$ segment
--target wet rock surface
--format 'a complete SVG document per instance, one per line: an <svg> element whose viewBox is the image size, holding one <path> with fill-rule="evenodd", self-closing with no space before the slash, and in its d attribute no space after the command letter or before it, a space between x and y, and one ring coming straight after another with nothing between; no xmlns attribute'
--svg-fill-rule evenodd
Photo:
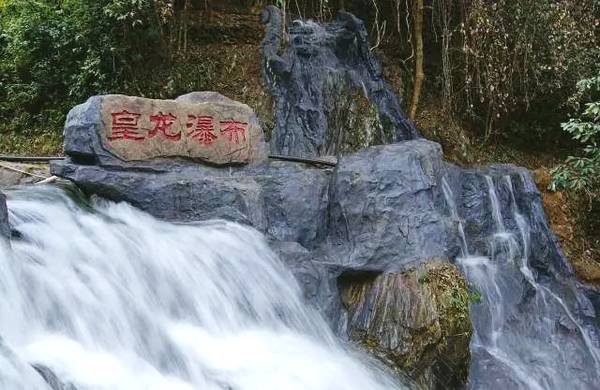
<svg viewBox="0 0 600 390"><path fill-rule="evenodd" d="M537 327L550 321L549 333L571 348L562 352L571 357L568 370L587 372L580 384L585 388L594 378L593 362L578 359L597 338L596 312L598 300L595 291L577 283L545 218L539 194L527 170L509 165L475 169L463 169L443 162L439 145L425 140L415 140L369 148L340 158L337 166L325 168L294 162L271 161L245 167L215 168L182 161L169 161L172 171L112 168L78 164L69 159L52 163L52 173L73 181L86 192L117 201L126 201L160 218L183 222L222 218L250 225L266 234L273 248L296 276L307 300L325 315L334 329L371 348L374 344L368 336L370 322L346 322L352 315L373 314L380 303L369 291L384 291L393 300L406 293L402 286L412 286L423 307L437 301L434 294L424 293L430 287L417 277L432 258L449 259L441 269L465 254L459 225L463 225L469 254L494 259L509 253L517 260L520 253L528 253L532 279L542 287L534 288L515 260L504 261L502 302L507 305L505 327L512 332L534 335ZM441 379L464 385L464 368L470 358L459 345L445 344L442 324L453 317L442 312L412 312L413 317L391 317L390 332L410 333L412 324L429 336L422 339L399 337L392 349L388 336L374 334L385 341L377 350L393 349L386 361L394 368L413 372L425 388L434 388ZM469 381L472 387L491 386L491 382L504 383L510 372L484 349L475 351L477 364L471 363ZM343 304L343 289L364 291L360 309ZM497 306L491 293L484 293L481 301L470 305L477 313ZM443 372L444 361L436 358L441 350L456 356L454 372ZM473 317L474 328L489 329L490 315L483 313ZM500 237L510 237L515 246L492 245ZM541 291L554 291L544 299L550 303L540 312ZM523 221L527 227L527 240L520 239L519 225ZM378 282L367 289L361 279L365 275ZM452 203L443 190L444 182L452 194ZM499 219L506 233L498 234ZM396 287L382 290L387 282ZM590 339L580 337L583 328ZM417 320L430 325L416 326ZM455 270L446 269L451 276Z"/></svg>
<svg viewBox="0 0 600 390"><path fill-rule="evenodd" d="M464 226L467 257L457 260L466 276L477 290L481 300L472 306L472 318L475 329L469 382L471 388L561 388L568 387L591 389L596 387L599 370L598 341L600 337L597 320L597 295L594 288L579 283L547 221L540 194L529 170L511 165L496 165L474 169L461 169L449 166L446 178L452 189L456 203L457 214Z"/></svg>
<svg viewBox="0 0 600 390"><path fill-rule="evenodd" d="M0 237L9 238L11 234L9 222L8 217L8 212L6 202L6 196L0 191Z"/></svg>
<svg viewBox="0 0 600 390"><path fill-rule="evenodd" d="M332 23L324 25L309 22L295 21L288 24L286 42L282 38L282 18L279 10L271 5L262 13L261 20L266 26L266 35L262 45L263 57L263 76L275 102L275 127L271 141L272 153L306 157L326 155L336 155L344 149L340 146L348 141L347 135L340 131L339 126L329 126L336 122L336 117L346 117L353 112L350 102L345 102L344 96L359 93L367 97L372 104L379 117L379 124L364 146L418 138L418 131L403 113L397 96L383 78L380 64L370 51L367 31L362 21L347 12L340 12Z"/></svg>
<svg viewBox="0 0 600 390"><path fill-rule="evenodd" d="M347 311L347 331L351 339L361 344L389 365L405 372L424 388L459 388L466 382L469 365L469 346L472 330L469 315L469 299L467 285L458 268L440 259L433 259L402 273L347 275L340 279L342 301Z"/></svg>

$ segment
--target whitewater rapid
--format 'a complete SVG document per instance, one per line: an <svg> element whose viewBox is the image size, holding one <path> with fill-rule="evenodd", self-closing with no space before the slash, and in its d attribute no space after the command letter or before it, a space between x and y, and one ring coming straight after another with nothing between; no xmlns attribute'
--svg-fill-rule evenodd
<svg viewBox="0 0 600 390"><path fill-rule="evenodd" d="M0 244L0 337L0 388L8 390L49 388L32 367L50 369L63 383L74 385L77 389L158 390L287 390L396 389L400 387L363 355L348 349L337 340L319 314L304 304L299 286L270 249L261 234L249 228L222 221L183 225L162 222L126 204L97 201L90 205L81 202L67 190L51 187L10 191L8 205L11 224L17 235L10 248L6 243Z"/></svg>

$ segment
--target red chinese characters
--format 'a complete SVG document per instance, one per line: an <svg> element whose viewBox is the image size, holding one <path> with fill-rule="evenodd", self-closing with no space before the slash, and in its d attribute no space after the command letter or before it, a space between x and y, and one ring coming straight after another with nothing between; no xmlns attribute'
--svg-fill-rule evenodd
<svg viewBox="0 0 600 390"><path fill-rule="evenodd" d="M140 130L138 124L141 114L137 113L133 113L126 110L119 112L111 113L112 118L111 135L107 137L110 140L129 140L140 141L145 139L144 135L140 134Z"/></svg>
<svg viewBox="0 0 600 390"><path fill-rule="evenodd" d="M177 118L170 113L165 115L161 111L158 114L150 116L150 121L154 123L155 125L154 129L149 130L148 134L148 138L152 138L156 136L159 132L163 134L168 140L179 141L181 138L181 131L175 134L171 133L172 128Z"/></svg>
<svg viewBox="0 0 600 390"><path fill-rule="evenodd" d="M232 120L224 120L220 121L211 115L187 115L186 131L182 131L177 117L171 113L164 114L162 111L142 118L142 114L125 110L111 113L112 119L111 134L107 137L109 141L120 140L126 140L141 141L157 137L176 142L185 137L204 146L210 146L215 144L219 137L219 133L232 144L238 144L247 142L246 133L249 127L249 123ZM150 128L143 127L149 122L151 124ZM215 122L219 124L219 128L215 128Z"/></svg>
<svg viewBox="0 0 600 390"><path fill-rule="evenodd" d="M202 116L188 115L188 119L187 128L190 130L187 135L196 140L200 143L204 145L210 145L218 138L214 131L213 118L212 116Z"/></svg>
<svg viewBox="0 0 600 390"><path fill-rule="evenodd" d="M240 144L240 140L246 141L246 131L248 127L248 123L231 120L230 120L220 122L221 128L220 132L227 135L230 143Z"/></svg>

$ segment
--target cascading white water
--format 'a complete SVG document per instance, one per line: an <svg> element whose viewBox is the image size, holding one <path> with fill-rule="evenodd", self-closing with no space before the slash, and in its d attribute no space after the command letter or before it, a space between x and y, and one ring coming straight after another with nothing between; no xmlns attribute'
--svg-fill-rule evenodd
<svg viewBox="0 0 600 390"><path fill-rule="evenodd" d="M219 221L193 225L177 225L159 221L125 204L97 202L90 208L80 206L60 189L48 188L35 190L29 189L9 193L10 222L20 236L10 248L3 244L0 254L0 334L15 355L0 348L0 387L7 390L47 388L29 365L48 366L62 381L74 384L77 389L260 390L282 390L399 389L386 374L355 352L347 350L338 343L321 317L302 303L300 290L292 276L269 249L263 237L255 231L235 224Z"/></svg>
<svg viewBox="0 0 600 390"><path fill-rule="evenodd" d="M529 264L530 244L530 227L520 211L515 199L512 181L509 176L503 177L500 183L510 193L510 218L515 221L516 231L510 231L505 224L496 188L492 178L488 176L486 182L495 231L489 238L489 249L485 255L472 255L465 244L463 250L467 255L457 259L469 282L481 292L482 302L471 305L471 314L474 324L474 334L471 345L472 363L470 378L470 388L553 389L594 389L600 381L599 349L592 341L588 333L557 292L553 292L551 284L545 285L537 281ZM458 213L449 185L444 192L452 216L458 219ZM572 288L564 288L563 293L574 294ZM462 237L463 242L467 243L467 237ZM557 323L564 328L558 330ZM588 367L584 372L580 367ZM465 232L460 228L459 235Z"/></svg>

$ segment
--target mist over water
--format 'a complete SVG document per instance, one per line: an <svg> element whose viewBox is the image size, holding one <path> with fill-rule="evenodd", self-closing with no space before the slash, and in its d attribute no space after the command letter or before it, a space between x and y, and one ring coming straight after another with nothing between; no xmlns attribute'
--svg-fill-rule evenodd
<svg viewBox="0 0 600 390"><path fill-rule="evenodd" d="M0 347L0 387L7 390L48 388L30 365L49 367L63 382L74 384L78 389L269 390L398 389L384 373L355 352L345 349L335 338L320 315L304 304L297 283L268 247L262 235L255 231L232 223L216 221L192 225L178 225L159 221L127 205L101 201L89 206L79 204L62 189L48 188L15 190L8 194L11 225L20 237L12 241L12 250L3 242L0 251L0 334L5 342Z"/></svg>

